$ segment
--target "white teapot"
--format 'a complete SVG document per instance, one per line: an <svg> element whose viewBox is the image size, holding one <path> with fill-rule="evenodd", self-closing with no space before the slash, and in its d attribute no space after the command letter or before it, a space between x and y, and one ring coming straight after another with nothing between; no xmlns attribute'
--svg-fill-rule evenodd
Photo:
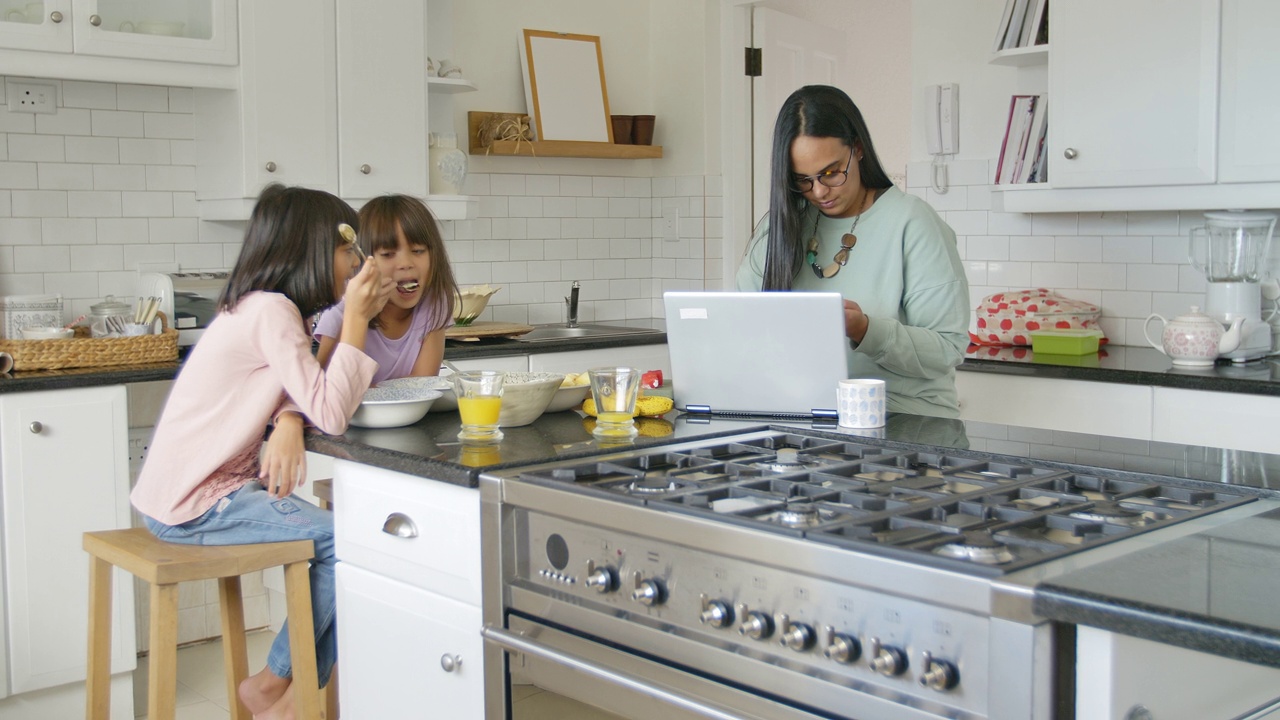
<svg viewBox="0 0 1280 720"><path fill-rule="evenodd" d="M1222 324L1210 316L1199 311L1199 306L1192 306L1190 313L1168 320L1157 314L1149 315L1144 326L1144 334L1150 345L1170 357L1174 365L1189 366L1211 366L1219 355L1231 352L1238 347L1241 337L1240 329L1244 318L1236 318L1225 332ZM1161 343L1157 344L1149 335L1150 322L1157 318L1163 323Z"/></svg>

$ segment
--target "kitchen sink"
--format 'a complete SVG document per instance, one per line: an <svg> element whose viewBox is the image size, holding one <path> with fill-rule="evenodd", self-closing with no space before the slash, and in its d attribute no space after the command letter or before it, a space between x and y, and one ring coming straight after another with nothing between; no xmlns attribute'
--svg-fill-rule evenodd
<svg viewBox="0 0 1280 720"><path fill-rule="evenodd" d="M589 338L597 338L651 334L662 334L661 330L650 328L594 324L580 324L574 327L569 327L563 324L535 326L534 330L514 338L522 342L533 342L568 339Z"/></svg>

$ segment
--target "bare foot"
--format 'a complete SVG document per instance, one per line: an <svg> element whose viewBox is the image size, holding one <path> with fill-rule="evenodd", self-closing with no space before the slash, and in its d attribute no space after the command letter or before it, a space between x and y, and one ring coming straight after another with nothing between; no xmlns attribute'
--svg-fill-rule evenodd
<svg viewBox="0 0 1280 720"><path fill-rule="evenodd" d="M254 720L294 720L295 716L295 710L293 696L293 687L291 683L285 691L275 703L269 709L254 714Z"/></svg>
<svg viewBox="0 0 1280 720"><path fill-rule="evenodd" d="M238 694L241 701L250 712L256 717L271 710L287 692L291 685L291 679L278 677L268 669L264 669L258 673L243 680L238 687Z"/></svg>

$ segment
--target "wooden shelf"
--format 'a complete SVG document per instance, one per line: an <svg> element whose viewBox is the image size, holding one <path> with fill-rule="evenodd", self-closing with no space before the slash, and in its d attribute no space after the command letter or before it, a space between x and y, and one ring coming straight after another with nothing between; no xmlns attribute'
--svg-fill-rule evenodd
<svg viewBox="0 0 1280 720"><path fill-rule="evenodd" d="M495 141L488 147L480 145L478 138L478 128L493 112L469 111L468 116L468 146L471 155L539 157L593 158L602 159L651 159L663 157L662 146L619 144L599 142L563 141Z"/></svg>

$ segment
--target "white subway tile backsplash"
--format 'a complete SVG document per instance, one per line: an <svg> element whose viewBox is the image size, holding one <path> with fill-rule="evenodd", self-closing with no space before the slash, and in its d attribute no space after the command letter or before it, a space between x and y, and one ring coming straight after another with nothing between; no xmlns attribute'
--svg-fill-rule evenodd
<svg viewBox="0 0 1280 720"><path fill-rule="evenodd" d="M481 196L478 203L478 215L483 218L504 217L508 217L508 206L509 202L507 197L488 196Z"/></svg>
<svg viewBox="0 0 1280 720"><path fill-rule="evenodd" d="M494 196L521 196L526 194L526 178L522 175L515 175L497 174L495 175L490 175L490 193Z"/></svg>
<svg viewBox="0 0 1280 720"><path fill-rule="evenodd" d="M544 216L543 203L543 197L524 196L509 198L508 208L509 216L517 218L540 218Z"/></svg>
<svg viewBox="0 0 1280 720"><path fill-rule="evenodd" d="M194 190L196 183L195 168L191 166L173 165L152 165L146 167L146 189L154 191L169 191L169 192Z"/></svg>
<svg viewBox="0 0 1280 720"><path fill-rule="evenodd" d="M77 315L85 311L77 309L82 305L86 308L96 298L100 298L101 282L101 273L95 271L75 272L54 272L44 271L44 292L52 294L61 294L64 299L64 314L68 310L67 305L71 305L71 311Z"/></svg>
<svg viewBox="0 0 1280 720"><path fill-rule="evenodd" d="M561 238L548 240L544 244L544 254L547 260L556 260L575 259L577 256L577 240L569 238ZM449 251L452 257L453 249L451 245Z"/></svg>
<svg viewBox="0 0 1280 720"><path fill-rule="evenodd" d="M1034 236L1016 236L1009 238L1009 251L1007 259L1015 261L1030 262L1045 262L1055 260L1056 246L1056 239L1052 237ZM972 244L973 238L970 238L970 242L967 248L970 254L964 256L973 259L981 259L971 254L973 250Z"/></svg>
<svg viewBox="0 0 1280 720"><path fill-rule="evenodd" d="M115 138L97 137L66 137L65 142L66 161L76 163L112 164L120 162L119 140Z"/></svg>
<svg viewBox="0 0 1280 720"><path fill-rule="evenodd" d="M217 245L191 244L174 245L174 258L180 267L194 269L214 269L220 267L223 260L221 247Z"/></svg>
<svg viewBox="0 0 1280 720"><path fill-rule="evenodd" d="M525 190L529 195L542 196L557 196L561 195L561 180L559 176L551 175L531 175L525 177Z"/></svg>
<svg viewBox="0 0 1280 720"><path fill-rule="evenodd" d="M61 98L63 107L113 110L117 108L117 86L113 84L103 83L72 81L66 80L61 82Z"/></svg>
<svg viewBox="0 0 1280 720"><path fill-rule="evenodd" d="M194 113L194 91L190 88L169 87L168 89L168 111L175 113Z"/></svg>
<svg viewBox="0 0 1280 720"><path fill-rule="evenodd" d="M1062 263L1095 262L1102 262L1102 240L1098 237L1076 236L1067 236L1054 238L1055 250L1054 260Z"/></svg>
<svg viewBox="0 0 1280 720"><path fill-rule="evenodd" d="M579 218L601 218L609 216L609 199L606 197L580 197L576 199L576 209L575 216Z"/></svg>
<svg viewBox="0 0 1280 720"><path fill-rule="evenodd" d="M189 139L194 138L194 115L158 113L145 113L143 118L144 134L146 138Z"/></svg>
<svg viewBox="0 0 1280 720"><path fill-rule="evenodd" d="M1124 236L1102 237L1102 261L1106 263L1118 264L1141 263L1150 263L1152 259L1152 242L1150 237Z"/></svg>
<svg viewBox="0 0 1280 720"><path fill-rule="evenodd" d="M1157 291L1177 287L1178 275L1177 266L1169 265L1128 265L1127 270L1126 288L1130 290L1143 291Z"/></svg>
<svg viewBox="0 0 1280 720"><path fill-rule="evenodd" d="M1124 264L1104 263L1079 263L1078 268L1078 284L1080 288L1100 290L1122 290L1126 288L1127 269Z"/></svg>
<svg viewBox="0 0 1280 720"><path fill-rule="evenodd" d="M619 177L611 177L605 176L592 178L592 195L596 197L622 197L625 193L625 183L623 178Z"/></svg>
<svg viewBox="0 0 1280 720"><path fill-rule="evenodd" d="M526 239L519 242L513 242L510 247L511 259L514 261L540 261L544 259L544 246L543 241Z"/></svg>
<svg viewBox="0 0 1280 720"><path fill-rule="evenodd" d="M1032 263L1020 262L988 262L988 283L1002 290L1026 288L1031 287L1031 273Z"/></svg>
<svg viewBox="0 0 1280 720"><path fill-rule="evenodd" d="M46 245L92 245L97 242L95 220L88 218L56 218L46 217L41 220L41 231L42 243ZM76 249L77 254L82 250Z"/></svg>
<svg viewBox="0 0 1280 720"><path fill-rule="evenodd" d="M613 197L609 199L608 208L609 217L614 218L633 218L641 216L639 198L629 197Z"/></svg>
<svg viewBox="0 0 1280 720"><path fill-rule="evenodd" d="M159 165L170 164L172 159L171 144L167 139L147 139L121 136L119 141L120 162L128 164Z"/></svg>
<svg viewBox="0 0 1280 720"><path fill-rule="evenodd" d="M140 138L144 136L143 112L136 112L105 110L91 110L92 134L98 136L106 136L122 138Z"/></svg>
<svg viewBox="0 0 1280 720"><path fill-rule="evenodd" d="M1103 213L1079 213L1079 233L1085 235L1118 235L1126 232L1127 220L1127 213L1107 212Z"/></svg>
<svg viewBox="0 0 1280 720"><path fill-rule="evenodd" d="M175 217L199 217L199 209L194 192L173 192L173 212ZM242 232L236 233L242 235Z"/></svg>
<svg viewBox="0 0 1280 720"><path fill-rule="evenodd" d="M991 212L988 218L987 234L994 235L1025 236L1031 236L1031 216L1017 213Z"/></svg>
<svg viewBox="0 0 1280 720"><path fill-rule="evenodd" d="M116 109L126 111L169 112L169 92L167 87L141 85L119 84L116 91L117 103Z"/></svg>
<svg viewBox="0 0 1280 720"><path fill-rule="evenodd" d="M1179 235L1179 214L1175 211L1166 211L1164 212L1132 212L1128 214L1127 232L1131 235Z"/></svg>
<svg viewBox="0 0 1280 720"><path fill-rule="evenodd" d="M71 217L92 217L96 218L121 216L123 207L121 193L116 191L68 191L68 211Z"/></svg>
<svg viewBox="0 0 1280 720"><path fill-rule="evenodd" d="M45 190L90 190L94 188L93 167L87 164L57 163L38 163L37 167L39 188Z"/></svg>
<svg viewBox="0 0 1280 720"><path fill-rule="evenodd" d="M36 114L36 134L55 135L86 136L91 135L91 112L87 109L61 108L54 114Z"/></svg>
<svg viewBox="0 0 1280 720"><path fill-rule="evenodd" d="M198 225L199 221L195 218L174 218L152 217L147 220L150 243L182 245L198 244L200 240ZM206 268L217 268L216 263L200 266Z"/></svg>
<svg viewBox="0 0 1280 720"><path fill-rule="evenodd" d="M522 240L527 237L526 230L526 220L523 218L492 218L492 225L493 236L496 238L503 238L515 240Z"/></svg>
<svg viewBox="0 0 1280 720"><path fill-rule="evenodd" d="M966 238L966 257L973 260L1005 261L1011 259L1011 242L1007 236L971 236Z"/></svg>
<svg viewBox="0 0 1280 720"><path fill-rule="evenodd" d="M11 189L34 189L38 187L38 165L33 162L0 162L0 188Z"/></svg>
<svg viewBox="0 0 1280 720"><path fill-rule="evenodd" d="M560 193L563 196L576 197L590 197L593 193L593 178L584 176L560 176Z"/></svg>
<svg viewBox="0 0 1280 720"><path fill-rule="evenodd" d="M6 112L0 112L0 132L9 133L14 133L33 134L35 131L35 115Z"/></svg>
<svg viewBox="0 0 1280 720"><path fill-rule="evenodd" d="M0 190L0 217L11 217L11 192L8 190Z"/></svg>
<svg viewBox="0 0 1280 720"><path fill-rule="evenodd" d="M13 217L68 217L68 192L59 190L13 190L11 193Z"/></svg>
<svg viewBox="0 0 1280 720"><path fill-rule="evenodd" d="M652 195L652 178L633 178L629 177L624 179L624 196L631 198L649 199Z"/></svg>
<svg viewBox="0 0 1280 720"><path fill-rule="evenodd" d="M0 245L12 246L17 245L41 245L41 220L37 218L0 218Z"/></svg>
<svg viewBox="0 0 1280 720"><path fill-rule="evenodd" d="M139 270L141 264L149 265L175 263L173 245L129 244L118 245L122 250L122 267L127 270ZM218 266L224 268L231 266L225 262Z"/></svg>
<svg viewBox="0 0 1280 720"><path fill-rule="evenodd" d="M21 162L65 162L65 144L62 136L18 133L8 133L8 157L10 161Z"/></svg>
<svg viewBox="0 0 1280 720"><path fill-rule="evenodd" d="M122 214L127 217L171 217L173 213L172 193L164 192L149 192L125 191L120 193Z"/></svg>
<svg viewBox="0 0 1280 720"><path fill-rule="evenodd" d="M71 256L71 271L76 272L86 272L119 271L125 269L124 262L124 246L115 245L111 246L102 245L75 249Z"/></svg>
<svg viewBox="0 0 1280 720"><path fill-rule="evenodd" d="M1045 213L1031 216L1031 235L1049 235L1058 236L1078 234L1078 215L1073 213Z"/></svg>
<svg viewBox="0 0 1280 720"><path fill-rule="evenodd" d="M70 270L70 248L66 246L37 246L24 245L14 247L14 260L15 272L24 273L47 273L66 272Z"/></svg>
<svg viewBox="0 0 1280 720"><path fill-rule="evenodd" d="M1078 277L1077 266L1073 263L1031 263L1031 287L1057 288L1078 288Z"/></svg>

